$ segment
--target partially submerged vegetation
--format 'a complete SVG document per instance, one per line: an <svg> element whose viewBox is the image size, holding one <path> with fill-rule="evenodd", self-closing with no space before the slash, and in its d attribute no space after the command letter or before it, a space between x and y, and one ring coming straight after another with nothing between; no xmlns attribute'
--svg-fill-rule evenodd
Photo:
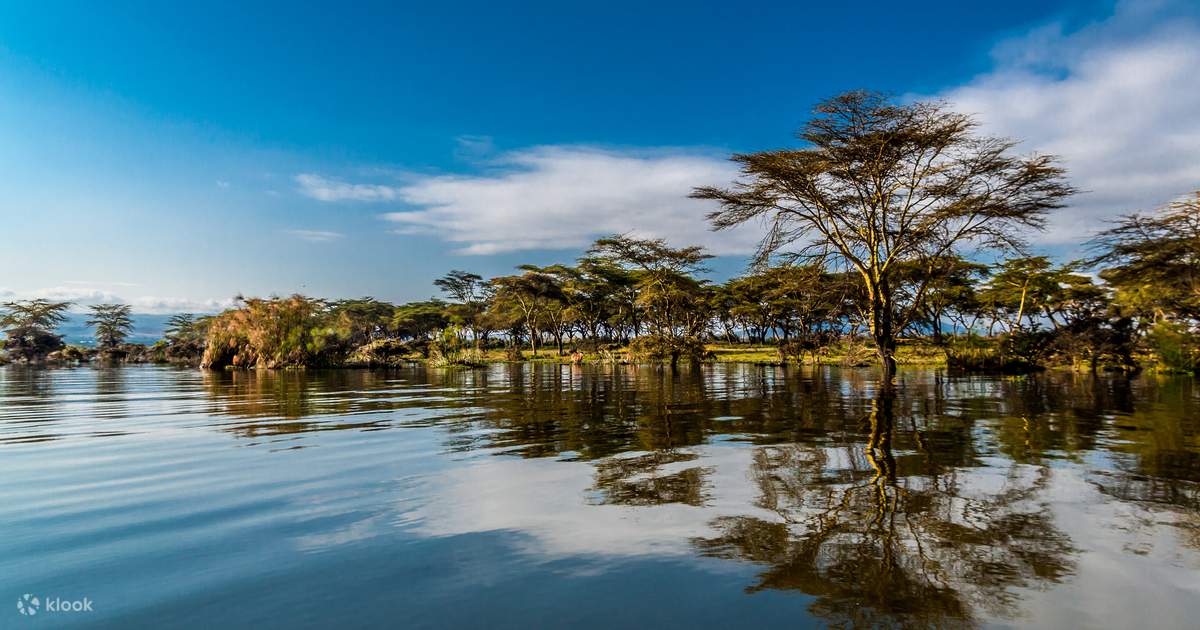
<svg viewBox="0 0 1200 630"><path fill-rule="evenodd" d="M304 296L241 298L237 307L209 317L176 316L163 340L149 347L124 343L132 327L127 305L92 306L97 348L66 347L56 330L70 304L38 300L6 303L0 318L6 360L23 362L101 360L182 362L212 368L385 367L418 360L445 367L525 360L671 363L730 360L878 365L890 374L898 363L943 364L957 370L1023 371L1056 366L1133 371L1149 363L1157 369L1196 372L1200 364L1200 193L1152 213L1127 215L1092 241L1093 257L1063 264L1027 254L1021 237L1073 193L1053 156L1013 157L1014 141L976 135L976 122L937 103L895 104L877 95L855 92L823 102L800 135L806 147L734 156L744 174L730 189L700 188L693 196L720 202L710 219L718 230L760 220L770 228L748 273L719 284L707 279L709 254L700 247L672 247L662 240L616 235L598 240L573 264L519 266L515 274L488 279L458 269L433 282L443 297L397 305L370 298L331 301ZM971 254L990 249L986 264Z"/></svg>

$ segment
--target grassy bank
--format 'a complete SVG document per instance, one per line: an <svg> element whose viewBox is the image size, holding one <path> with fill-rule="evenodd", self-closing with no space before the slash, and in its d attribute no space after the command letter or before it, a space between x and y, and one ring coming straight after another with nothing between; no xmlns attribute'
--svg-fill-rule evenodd
<svg viewBox="0 0 1200 630"><path fill-rule="evenodd" d="M568 349L560 356L555 348L543 348L535 355L526 348L517 359L510 350L503 348L490 348L478 351L466 351L466 363L502 363L525 362L556 363L643 363L632 358L628 347L623 346L602 351L582 351L575 355ZM707 354L702 363L746 363L778 365L784 363L776 345L718 343L706 344ZM807 364L869 366L878 364L873 348L861 342L849 344L840 341L813 356L806 356L802 361ZM901 365L931 367L946 366L945 355L941 348L925 340L901 340L897 350L897 360ZM425 357L416 352L402 356L403 361L426 361ZM800 362L793 358L786 361L790 363Z"/></svg>

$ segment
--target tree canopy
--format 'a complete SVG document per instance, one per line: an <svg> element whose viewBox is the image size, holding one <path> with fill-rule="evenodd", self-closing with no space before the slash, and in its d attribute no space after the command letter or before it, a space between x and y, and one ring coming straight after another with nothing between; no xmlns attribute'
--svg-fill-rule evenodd
<svg viewBox="0 0 1200 630"><path fill-rule="evenodd" d="M1021 252L1025 230L1043 228L1046 211L1060 207L1074 189L1065 182L1064 171L1053 156L1012 156L1016 141L976 134L977 123L971 116L951 111L939 101L898 104L883 95L851 91L818 104L814 116L798 134L805 147L733 155L742 168L743 179L729 188L705 187L695 190L694 197L719 201L721 209L708 216L717 230L760 219L769 226L758 253L760 263L776 253L854 271L860 276L870 308L869 325L885 370L894 372L896 335L911 320L933 274L919 280L908 309L893 301L898 267L912 263L931 271L935 262L965 246Z"/></svg>

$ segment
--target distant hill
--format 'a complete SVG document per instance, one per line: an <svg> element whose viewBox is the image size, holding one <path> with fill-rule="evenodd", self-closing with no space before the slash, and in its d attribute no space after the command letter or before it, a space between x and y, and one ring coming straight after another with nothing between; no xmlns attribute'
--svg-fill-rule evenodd
<svg viewBox="0 0 1200 630"><path fill-rule="evenodd" d="M150 344L162 338L167 320L172 316L165 314L134 314L132 317L134 321L134 330L129 342ZM91 328L85 324L90 315L84 313L69 313L67 319L58 329L58 333L63 335L65 343L86 346L95 344Z"/></svg>

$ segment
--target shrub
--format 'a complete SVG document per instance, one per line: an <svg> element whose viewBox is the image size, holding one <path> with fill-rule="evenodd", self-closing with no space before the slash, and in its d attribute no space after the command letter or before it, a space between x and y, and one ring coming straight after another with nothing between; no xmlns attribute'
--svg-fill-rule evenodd
<svg viewBox="0 0 1200 630"><path fill-rule="evenodd" d="M480 365L481 352L472 348L465 348L457 326L448 326L433 341L429 347L429 364L435 367L448 367L457 366L472 367Z"/></svg>
<svg viewBox="0 0 1200 630"><path fill-rule="evenodd" d="M780 342L777 348L781 362L785 362L791 359L803 364L806 353L810 356L814 364L818 362L818 356L828 354L830 346L836 341L837 336L829 331L819 331L815 333L807 334Z"/></svg>
<svg viewBox="0 0 1200 630"><path fill-rule="evenodd" d="M947 366L952 369L975 371L1024 372L1041 370L1051 348L1052 335L1048 332L1034 331L1017 331L1003 335L997 339L993 340L972 336L952 340L946 347Z"/></svg>
<svg viewBox="0 0 1200 630"><path fill-rule="evenodd" d="M286 298L246 299L243 307L227 311L213 318L209 326L201 365L208 368L237 367L262 367L271 368L330 365L337 362L333 355L341 349L333 330L329 327L326 306L323 301L298 295Z"/></svg>
<svg viewBox="0 0 1200 630"><path fill-rule="evenodd" d="M47 360L53 362L65 362L69 363L90 361L97 353L97 349L74 345L68 345L54 352L46 357Z"/></svg>
<svg viewBox="0 0 1200 630"><path fill-rule="evenodd" d="M365 344L354 350L346 359L344 365L348 367L369 367L398 366L410 362L413 356L419 354L419 350L411 344L391 339L373 341Z"/></svg>
<svg viewBox="0 0 1200 630"><path fill-rule="evenodd" d="M843 351L842 361L842 365L846 367L865 367L870 365L879 358L873 344L868 343L862 338L855 335L847 338Z"/></svg>
<svg viewBox="0 0 1200 630"><path fill-rule="evenodd" d="M660 361L669 361L671 365L676 365L682 358L693 363L698 362L708 357L709 353L701 340L695 337L675 337L663 335L653 334L636 338L629 344L629 353L634 360L655 362Z"/></svg>

